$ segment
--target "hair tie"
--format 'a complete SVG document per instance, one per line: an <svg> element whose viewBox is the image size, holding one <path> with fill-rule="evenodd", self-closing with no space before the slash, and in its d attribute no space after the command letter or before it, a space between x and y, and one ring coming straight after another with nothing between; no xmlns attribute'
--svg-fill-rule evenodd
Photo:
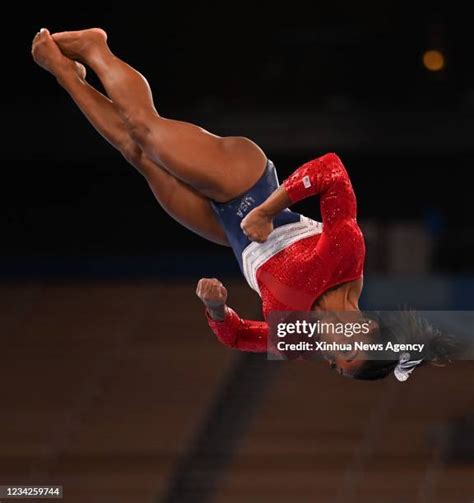
<svg viewBox="0 0 474 503"><path fill-rule="evenodd" d="M407 380L410 376L413 371L424 359L416 360L410 360L410 353L405 352L400 355L398 364L394 370L394 375L398 381L403 382Z"/></svg>

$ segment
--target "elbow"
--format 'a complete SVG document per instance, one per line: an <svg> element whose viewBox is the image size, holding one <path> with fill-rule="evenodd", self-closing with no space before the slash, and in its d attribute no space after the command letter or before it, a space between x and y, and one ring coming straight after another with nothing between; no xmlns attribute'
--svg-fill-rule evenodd
<svg viewBox="0 0 474 503"><path fill-rule="evenodd" d="M345 167L340 158L337 154L333 153L329 153L324 156L320 158L327 171L331 178L333 183L345 183L348 179L348 174Z"/></svg>
<svg viewBox="0 0 474 503"><path fill-rule="evenodd" d="M336 153L332 152L330 152L321 157L320 159L326 162L342 167L344 167L344 166L340 158Z"/></svg>

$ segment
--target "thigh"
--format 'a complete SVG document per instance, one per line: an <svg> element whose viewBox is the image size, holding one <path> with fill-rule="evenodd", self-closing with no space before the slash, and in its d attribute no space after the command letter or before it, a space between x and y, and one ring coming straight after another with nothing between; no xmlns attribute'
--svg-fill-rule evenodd
<svg viewBox="0 0 474 503"><path fill-rule="evenodd" d="M133 162L134 166L143 174L156 198L165 211L180 224L204 238L221 245L229 246L227 238L223 229L212 210L209 200L190 186L177 179L143 154Z"/></svg>
<svg viewBox="0 0 474 503"><path fill-rule="evenodd" d="M193 187L208 198L218 201L227 201L248 190L260 177L264 171L267 159L263 151L252 141L243 137L219 137L195 125L187 123L154 116L148 129L146 145L141 145L149 157L158 163L171 174L180 180Z"/></svg>

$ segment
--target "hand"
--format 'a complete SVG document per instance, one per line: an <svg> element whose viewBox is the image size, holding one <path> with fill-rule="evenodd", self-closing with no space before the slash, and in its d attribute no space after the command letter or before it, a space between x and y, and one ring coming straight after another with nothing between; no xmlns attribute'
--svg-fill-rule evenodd
<svg viewBox="0 0 474 503"><path fill-rule="evenodd" d="M261 206L258 206L251 211L242 221L240 226L244 233L251 241L255 241L259 243L262 243L266 241L273 230L272 218L263 210Z"/></svg>
<svg viewBox="0 0 474 503"><path fill-rule="evenodd" d="M80 78L84 79L86 74L85 67L79 63L77 63L63 55L47 29L43 28L36 35L33 40L31 53L34 60L38 65L58 78L65 73L74 72L78 74Z"/></svg>
<svg viewBox="0 0 474 503"><path fill-rule="evenodd" d="M222 320L225 318L225 306L227 299L227 290L220 281L215 278L210 279L208 278L201 278L197 285L196 294L205 305L212 318Z"/></svg>

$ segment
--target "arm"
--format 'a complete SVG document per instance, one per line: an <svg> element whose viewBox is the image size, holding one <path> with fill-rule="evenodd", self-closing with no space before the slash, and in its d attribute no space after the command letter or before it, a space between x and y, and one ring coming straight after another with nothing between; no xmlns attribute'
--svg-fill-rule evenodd
<svg viewBox="0 0 474 503"><path fill-rule="evenodd" d="M267 322L242 319L234 310L225 305L225 317L221 320L215 320L209 312L210 311L206 311L209 326L213 331L220 342L229 347L243 351L254 352L266 352L269 328Z"/></svg>
<svg viewBox="0 0 474 503"><path fill-rule="evenodd" d="M273 229L271 222L276 215L286 208L297 202L310 196L319 195L323 222L327 230L344 220L356 218L356 198L348 175L338 155L330 153L306 163L297 169L266 201L256 208L243 220L241 225L244 232L250 239L259 242L265 241Z"/></svg>
<svg viewBox="0 0 474 503"><path fill-rule="evenodd" d="M266 352L269 328L266 322L259 321L245 320L239 317L235 311L226 305L227 296L227 292L224 286L216 279L207 279L203 278L198 283L196 293L206 306L206 316L210 327L213 331L220 342L229 347L243 351L256 352Z"/></svg>

